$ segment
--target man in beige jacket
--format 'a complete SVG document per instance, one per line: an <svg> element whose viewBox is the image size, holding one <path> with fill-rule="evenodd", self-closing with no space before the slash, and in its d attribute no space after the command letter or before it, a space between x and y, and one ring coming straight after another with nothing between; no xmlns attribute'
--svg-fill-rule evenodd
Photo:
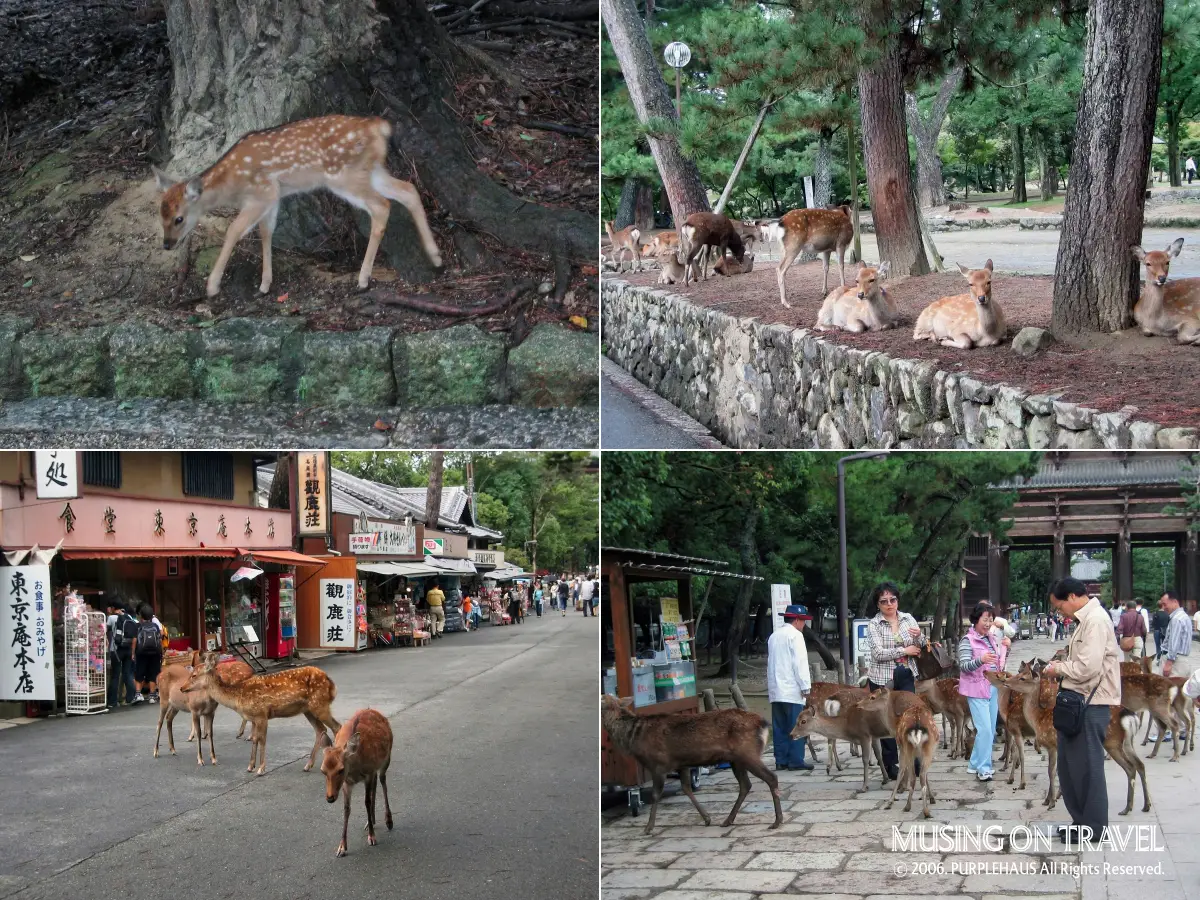
<svg viewBox="0 0 1200 900"><path fill-rule="evenodd" d="M1072 825L1060 827L1060 837L1074 845L1085 839L1099 841L1108 822L1108 803L1104 769L1104 737L1110 721L1110 706L1121 704L1120 663L1121 655L1109 614L1096 599L1089 598L1085 584L1075 578L1063 578L1055 582L1050 589L1050 604L1058 612L1075 618L1078 623L1067 646L1067 659L1048 664L1043 673L1061 679L1060 690L1076 691L1087 703L1080 732L1073 737L1058 731L1057 769L1063 801L1072 818Z"/></svg>

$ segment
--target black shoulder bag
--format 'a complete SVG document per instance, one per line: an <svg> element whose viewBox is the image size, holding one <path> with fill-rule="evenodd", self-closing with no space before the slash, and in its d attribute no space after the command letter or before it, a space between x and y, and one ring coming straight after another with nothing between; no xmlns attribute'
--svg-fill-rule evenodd
<svg viewBox="0 0 1200 900"><path fill-rule="evenodd" d="M1084 714L1099 686L1099 682L1085 701L1079 692L1062 688L1060 683L1053 712L1053 722L1055 729L1068 737L1075 737L1082 731Z"/></svg>

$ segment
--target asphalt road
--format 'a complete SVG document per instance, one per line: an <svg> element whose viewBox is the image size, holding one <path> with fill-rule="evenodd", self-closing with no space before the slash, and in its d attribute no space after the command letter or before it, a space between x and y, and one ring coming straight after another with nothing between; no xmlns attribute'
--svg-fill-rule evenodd
<svg viewBox="0 0 1200 900"><path fill-rule="evenodd" d="M700 424L640 383L605 357L601 365L601 446L607 450L656 449L720 449L722 445Z"/></svg>
<svg viewBox="0 0 1200 900"><path fill-rule="evenodd" d="M160 760L151 758L157 707L145 705L100 716L50 720L0 731L0 897L41 898L113 897L296 898L359 898L397 895L432 900L595 898L598 884L597 718L593 695L598 659L597 620L574 614L527 619L526 624L451 635L427 648L382 650L320 660L339 688L333 712L341 722L366 705L388 714L395 738L388 783L395 829L385 830L381 790L377 813L379 846L367 847L363 787L355 787L346 858L336 859L343 805L325 803L323 776L301 771L314 737L305 719L271 720L267 737L268 773L261 778L245 773L251 745L233 740L239 719L223 707L215 718L219 765L197 768L184 717L176 718L177 758L167 754L165 729Z"/></svg>

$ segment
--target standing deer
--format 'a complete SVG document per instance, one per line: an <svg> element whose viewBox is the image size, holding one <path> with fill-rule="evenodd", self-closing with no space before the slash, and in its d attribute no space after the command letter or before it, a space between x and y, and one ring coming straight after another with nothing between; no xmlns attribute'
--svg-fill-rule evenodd
<svg viewBox="0 0 1200 900"><path fill-rule="evenodd" d="M690 782L691 768L728 762L739 784L739 795L722 826L731 826L752 786L747 772L752 772L767 784L771 792L776 818L770 829L779 828L783 820L777 776L761 762L770 729L767 722L757 714L738 709L719 710L697 714L679 713L639 717L613 695L602 695L602 724L616 748L633 757L650 772L653 783L653 801L645 834L652 832L666 773L678 769L682 788L708 826L712 821L693 793Z"/></svg>
<svg viewBox="0 0 1200 900"><path fill-rule="evenodd" d="M860 266L854 286L834 287L825 299L819 312L815 328L820 331L839 329L851 332L877 331L889 329L899 320L896 307L884 289L882 282L890 270L890 264L885 261L877 267Z"/></svg>
<svg viewBox="0 0 1200 900"><path fill-rule="evenodd" d="M836 250L839 258L841 286L845 287L845 252L853 240L853 225L848 207L842 206L835 210L817 209L799 209L790 211L781 218L776 228L781 240L782 254L777 271L777 277L781 302L784 307L791 308L786 299L784 276L797 255L805 249L823 257L823 280L822 297L829 293L828 281L830 254Z"/></svg>
<svg viewBox="0 0 1200 900"><path fill-rule="evenodd" d="M197 764L203 766L202 746L206 728L210 747L210 758L213 765L217 764L213 732L213 719L218 703L205 691L200 689L186 694L182 689L190 678L192 669L179 665L163 667L157 682L160 699L160 707L153 753L153 758L159 758L159 744L164 721L167 727L170 755L176 755L173 733L173 720L179 712L190 712L193 735L199 734L196 744Z"/></svg>
<svg viewBox="0 0 1200 900"><path fill-rule="evenodd" d="M219 668L228 679L241 681L253 675L253 670L245 661L238 659L230 659L218 663ZM201 663L201 652L193 651L192 659L186 671L194 670ZM241 721L235 739L242 739L248 720L244 717L240 717ZM191 743L197 736L197 722L193 718L191 730L186 740ZM206 735L201 733L199 738L203 739ZM201 724L201 732L203 732L203 721ZM168 726L169 735L170 737L170 727Z"/></svg>
<svg viewBox="0 0 1200 900"><path fill-rule="evenodd" d="M1156 757L1165 732L1170 730L1174 749L1170 762L1178 761L1180 755L1179 736L1181 731L1186 731L1185 719L1180 718L1178 698L1181 688L1165 677L1157 674L1139 674L1131 675L1121 674L1122 704L1137 714L1147 710L1158 731L1154 748L1148 759ZM1184 733L1183 754L1188 752L1188 735Z"/></svg>
<svg viewBox="0 0 1200 900"><path fill-rule="evenodd" d="M970 284L968 293L938 299L925 308L918 318L914 333L914 340L928 339L945 346L966 349L998 345L1006 338L1007 328L1002 310L992 297L992 260L988 258L983 269L970 270L959 264L960 271Z"/></svg>
<svg viewBox="0 0 1200 900"><path fill-rule="evenodd" d="M858 745L863 763L863 793L870 789L868 784L872 745L878 740L889 736L881 716L864 711L860 705L863 697L859 689L845 689L835 693L820 703L814 704L810 702L801 712L790 734L793 739L810 736L814 732L824 735L827 739L839 739ZM887 785L888 775L880 752L875 756L882 773L882 784Z"/></svg>
<svg viewBox="0 0 1200 900"><path fill-rule="evenodd" d="M604 225L611 242L611 251L613 255L613 260L619 265L626 251L632 254L634 271L640 270L640 230L632 225L618 231L614 229L614 222L606 221Z"/></svg>
<svg viewBox="0 0 1200 900"><path fill-rule="evenodd" d="M392 177L385 166L392 126L384 119L335 115L302 120L245 135L211 167L195 177L177 183L156 167L153 171L163 195L160 208L166 251L174 247L193 230L203 216L216 207L236 207L240 210L227 231L222 248L207 281L207 294L211 297L218 295L223 274L236 242L257 225L262 239L263 267L259 293L268 294L273 279L271 245L280 202L285 197L324 188L370 214L372 224L369 242L359 275L358 287L367 289L378 248L387 224L392 199L409 211L426 254L436 268L443 263L417 190L411 183Z"/></svg>
<svg viewBox="0 0 1200 900"><path fill-rule="evenodd" d="M958 677L946 677L935 680L925 680L916 682L916 693L924 698L935 713L941 713L943 720L943 748L950 748L949 758L954 759L963 754L965 722L970 716L966 698L958 692Z"/></svg>
<svg viewBox="0 0 1200 900"><path fill-rule="evenodd" d="M1139 245L1132 248L1133 256L1145 266L1147 277L1133 311L1134 318L1146 336L1175 336L1179 343L1200 345L1200 278L1188 278L1167 282L1170 260L1180 253L1184 239L1179 237L1164 251L1144 251Z"/></svg>
<svg viewBox="0 0 1200 900"><path fill-rule="evenodd" d="M988 671L983 673L989 682L997 687L1008 686L1023 697L1023 715L1034 736L1035 746L1040 746L1046 750L1048 759L1048 784L1047 793L1041 804L1052 810L1060 793L1056 787L1057 761L1057 732L1054 727L1053 718L1057 683L1051 678L1043 678L1028 668L1014 676L1009 673ZM1021 789L1025 787L1023 741L1015 746L1016 756L1011 765L1020 764L1022 771Z"/></svg>
<svg viewBox="0 0 1200 900"><path fill-rule="evenodd" d="M236 711L251 722L252 755L247 771L255 771L256 759L259 763L256 774L260 776L265 773L266 759L265 749L268 719L285 718L303 714L315 730L315 741L308 762L302 770L310 771L314 764L317 750L329 742L326 727L336 733L340 726L331 711L331 704L336 695L336 687L327 674L313 665L260 675L242 682L233 681L219 671L217 653L208 653L202 666L195 670L181 690L186 693L204 689L219 703Z"/></svg>
<svg viewBox="0 0 1200 900"><path fill-rule="evenodd" d="M741 236L728 217L710 212L699 212L689 215L680 229L682 247L684 254L683 264L687 266L703 251L710 247L717 249L720 259L725 256L727 250L731 250L739 263L744 261L745 249ZM685 274L685 286L688 282L689 269Z"/></svg>
<svg viewBox="0 0 1200 900"><path fill-rule="evenodd" d="M386 774L390 765L393 740L393 734L386 717L371 708L355 712L341 727L331 747L326 748L320 768L326 779L326 799L329 804L335 803L340 792L344 798L344 815L342 837L336 852L337 858L347 855L347 831L351 808L352 785L365 781L368 842L369 847L378 845L375 833L377 785L384 787L385 823L388 830L393 830L393 820L387 792Z"/></svg>

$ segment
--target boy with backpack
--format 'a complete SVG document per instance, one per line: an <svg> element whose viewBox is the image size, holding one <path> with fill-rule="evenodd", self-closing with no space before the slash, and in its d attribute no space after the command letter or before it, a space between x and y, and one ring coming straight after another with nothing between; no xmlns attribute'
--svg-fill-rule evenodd
<svg viewBox="0 0 1200 900"><path fill-rule="evenodd" d="M152 608L147 604L140 609L141 622L138 624L133 647L135 675L139 690L152 705L159 702L156 681L161 670L162 658L162 633L159 625L155 622Z"/></svg>
<svg viewBox="0 0 1200 900"><path fill-rule="evenodd" d="M109 708L115 708L119 705L121 684L125 685L125 706L142 702L142 698L135 688L133 673L133 645L138 627L135 619L126 612L124 599L118 594L113 594L108 603L108 630L110 673L109 679L108 702Z"/></svg>

